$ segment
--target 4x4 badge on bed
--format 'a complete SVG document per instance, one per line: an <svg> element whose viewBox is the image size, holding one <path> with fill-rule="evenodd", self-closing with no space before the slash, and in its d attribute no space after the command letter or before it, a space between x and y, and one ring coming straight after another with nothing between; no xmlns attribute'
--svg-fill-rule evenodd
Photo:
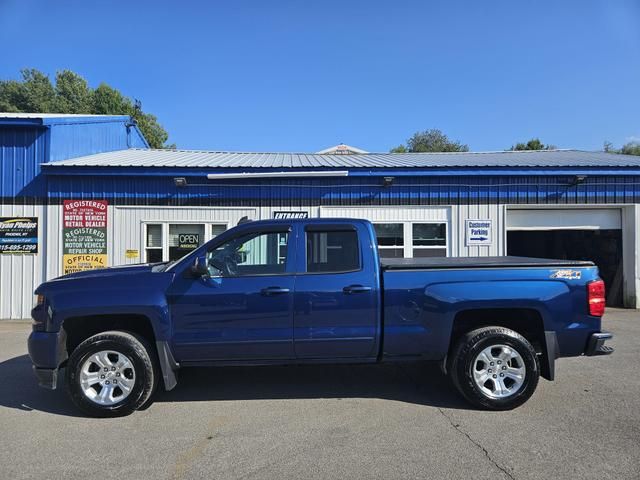
<svg viewBox="0 0 640 480"><path fill-rule="evenodd" d="M581 279L581 270L562 269L564 270L556 270L551 274L550 278L555 279L560 279L577 280Z"/></svg>

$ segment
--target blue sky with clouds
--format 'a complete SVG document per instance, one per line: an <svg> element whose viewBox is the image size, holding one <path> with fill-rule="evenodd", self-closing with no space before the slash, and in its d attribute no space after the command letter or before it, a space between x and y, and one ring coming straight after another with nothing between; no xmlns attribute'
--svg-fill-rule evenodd
<svg viewBox="0 0 640 480"><path fill-rule="evenodd" d="M157 115L179 148L252 151L315 151L342 141L371 151L384 151L405 141L414 131L438 127L452 137L469 144L472 150L497 150L534 136L563 148L601 149L604 139L619 145L634 137L640 140L640 2L636 0L443 1L233 1L72 1L0 0L0 79L18 78L20 68L35 67L53 76L58 69L69 68L83 75L93 87L103 81L142 101L144 109Z"/></svg>

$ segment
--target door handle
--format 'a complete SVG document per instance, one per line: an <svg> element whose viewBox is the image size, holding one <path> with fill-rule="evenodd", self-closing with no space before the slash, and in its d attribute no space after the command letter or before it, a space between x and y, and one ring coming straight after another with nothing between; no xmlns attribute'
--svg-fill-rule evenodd
<svg viewBox="0 0 640 480"><path fill-rule="evenodd" d="M261 292L262 295L267 296L277 295L289 293L291 289L274 286L272 287L267 287L262 289Z"/></svg>
<svg viewBox="0 0 640 480"><path fill-rule="evenodd" d="M372 287L360 285L349 285L351 286L344 287L342 291L346 294L362 293L372 291Z"/></svg>

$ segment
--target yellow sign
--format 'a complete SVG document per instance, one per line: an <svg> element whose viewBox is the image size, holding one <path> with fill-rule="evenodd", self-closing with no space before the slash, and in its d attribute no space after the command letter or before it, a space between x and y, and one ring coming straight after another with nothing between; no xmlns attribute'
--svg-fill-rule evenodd
<svg viewBox="0 0 640 480"><path fill-rule="evenodd" d="M98 268L106 268L107 264L107 254L81 254L77 255L67 254L63 254L63 274L68 274Z"/></svg>
<svg viewBox="0 0 640 480"><path fill-rule="evenodd" d="M138 258L139 256L139 250L133 249L129 249L125 250L125 257L128 258Z"/></svg>

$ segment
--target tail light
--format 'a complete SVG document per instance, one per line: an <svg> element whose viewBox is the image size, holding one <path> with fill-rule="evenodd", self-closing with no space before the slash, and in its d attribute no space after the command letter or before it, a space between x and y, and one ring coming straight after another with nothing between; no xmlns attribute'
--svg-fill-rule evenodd
<svg viewBox="0 0 640 480"><path fill-rule="evenodd" d="M605 283L601 280L590 281L587 285L589 313L593 316L603 316L605 311Z"/></svg>

